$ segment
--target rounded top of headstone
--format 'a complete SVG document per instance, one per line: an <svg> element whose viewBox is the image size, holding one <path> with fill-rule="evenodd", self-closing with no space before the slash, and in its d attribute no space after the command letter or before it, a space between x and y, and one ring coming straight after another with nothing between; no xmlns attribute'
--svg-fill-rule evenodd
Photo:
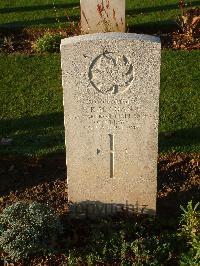
<svg viewBox="0 0 200 266"><path fill-rule="evenodd" d="M67 45L70 44L74 44L85 41L92 41L109 40L107 41L116 40L122 40L139 41L151 43L161 45L161 42L159 37L154 37L156 36L142 34L130 33L110 32L108 33L102 33L90 34L82 35L66 38L61 41L61 46Z"/></svg>

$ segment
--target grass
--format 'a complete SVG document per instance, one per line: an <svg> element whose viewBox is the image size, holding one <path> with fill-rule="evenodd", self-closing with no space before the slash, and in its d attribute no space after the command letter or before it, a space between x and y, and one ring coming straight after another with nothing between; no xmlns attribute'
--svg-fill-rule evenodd
<svg viewBox="0 0 200 266"><path fill-rule="evenodd" d="M0 136L10 136L13 140L13 144L9 147L1 147L1 152L18 153L31 155L34 154L46 154L60 151L64 149L63 120L61 77L59 55L52 55L54 54L46 56L42 55L38 56L26 56L20 55L0 56L0 64L2 68L0 75L1 90L0 93L0 114L1 112L0 119Z"/></svg>
<svg viewBox="0 0 200 266"><path fill-rule="evenodd" d="M10 146L0 146L0 153L17 153L25 155L43 155L64 151L64 136L60 58L59 54L29 56L25 55L6 55L0 54L0 64L1 68L0 77L0 138L9 137L14 140ZM196 51L187 52L183 51L163 51L162 60L161 89L160 114L160 127L159 142L160 152L176 151L195 152L200 151L200 139L199 135L200 123L200 107L197 100L200 80L198 74L200 53ZM43 27L65 27L67 22L67 16L76 21L80 20L80 0L33 0L29 1L23 0L0 0L0 30L4 30L20 28ZM135 31L154 32L172 29L175 24L175 19L180 12L178 5L178 0L158 0L154 1L126 0L127 8L126 12L128 25ZM200 5L200 1L186 1L191 2L191 6Z"/></svg>
<svg viewBox="0 0 200 266"><path fill-rule="evenodd" d="M183 151L187 152L191 151L200 152L200 116L199 91L200 77L199 75L200 67L199 63L200 57L199 51L164 51L163 55L161 77L161 90L160 113L160 139L159 143L161 152L171 150ZM165 136L164 132L168 132L172 132L171 136Z"/></svg>
<svg viewBox="0 0 200 266"><path fill-rule="evenodd" d="M78 21L80 18L80 9L79 5L80 1L76 0L33 0L29 1L23 0L14 1L0 0L0 28L12 28L47 27L56 27L60 26L65 27L68 21L67 16L71 17L71 20ZM137 30L145 30L148 23L148 30L156 31L159 30L167 30L176 27L175 20L180 11L178 7L178 0L156 0L152 1L146 0L127 0L126 2L127 12L126 10L128 26ZM187 1L192 6L196 6L200 5L200 1L195 0Z"/></svg>
<svg viewBox="0 0 200 266"><path fill-rule="evenodd" d="M9 137L13 139L12 145L6 146L0 146L0 153L31 155L39 156L57 152L64 152L64 135L63 118L62 95L60 60L60 54L26 56L28 55L6 55L0 54L0 61L1 68L0 77L0 138L5 137ZM198 101L200 80L199 71L200 52L196 51L163 51L162 58L161 90L160 113L160 136L159 140L160 152L178 151L191 152L200 152L200 138L199 134L200 124L200 106ZM171 134L164 134L170 130Z"/></svg>

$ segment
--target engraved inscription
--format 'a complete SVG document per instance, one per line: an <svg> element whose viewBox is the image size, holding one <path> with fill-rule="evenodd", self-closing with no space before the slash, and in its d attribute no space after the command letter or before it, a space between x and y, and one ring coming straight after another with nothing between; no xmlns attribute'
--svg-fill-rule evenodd
<svg viewBox="0 0 200 266"><path fill-rule="evenodd" d="M114 176L114 136L113 134L109 134L110 140L110 178L113 178Z"/></svg>
<svg viewBox="0 0 200 266"><path fill-rule="evenodd" d="M96 57L92 62L89 68L89 72L88 74L91 85L99 92L103 94L113 94L122 93L128 90L134 79L135 73L132 65L129 61L127 57L123 55L119 56L111 52L106 51Z"/></svg>

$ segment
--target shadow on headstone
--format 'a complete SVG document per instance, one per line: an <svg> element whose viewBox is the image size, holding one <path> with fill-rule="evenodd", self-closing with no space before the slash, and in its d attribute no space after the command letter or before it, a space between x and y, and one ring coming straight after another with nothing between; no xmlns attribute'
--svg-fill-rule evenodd
<svg viewBox="0 0 200 266"><path fill-rule="evenodd" d="M87 218L94 218L96 219L109 216L122 215L129 216L137 214L144 214L155 215L155 210L150 209L149 210L147 205L141 205L137 202L133 205L134 204L129 204L127 200L124 204L114 203L106 203L98 201L91 201L87 200L89 201L84 201L77 203L69 203L69 216L72 218L86 219Z"/></svg>

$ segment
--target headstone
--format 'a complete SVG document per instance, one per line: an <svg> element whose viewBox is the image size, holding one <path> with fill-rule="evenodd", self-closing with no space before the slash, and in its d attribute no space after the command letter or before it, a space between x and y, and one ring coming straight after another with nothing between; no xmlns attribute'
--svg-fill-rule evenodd
<svg viewBox="0 0 200 266"><path fill-rule="evenodd" d="M83 35L62 40L61 46L62 66L62 75L64 95L64 104L67 166L68 172L68 192L69 200L75 208L76 212L80 211L81 206L85 205L84 211L98 214L123 210L155 214L156 208L158 136L159 102L160 64L160 54L161 46L159 38L153 36L122 33L101 33L89 35Z"/></svg>
<svg viewBox="0 0 200 266"><path fill-rule="evenodd" d="M81 25L82 33L86 34L86 33L109 32L125 32L125 0L81 0Z"/></svg>

